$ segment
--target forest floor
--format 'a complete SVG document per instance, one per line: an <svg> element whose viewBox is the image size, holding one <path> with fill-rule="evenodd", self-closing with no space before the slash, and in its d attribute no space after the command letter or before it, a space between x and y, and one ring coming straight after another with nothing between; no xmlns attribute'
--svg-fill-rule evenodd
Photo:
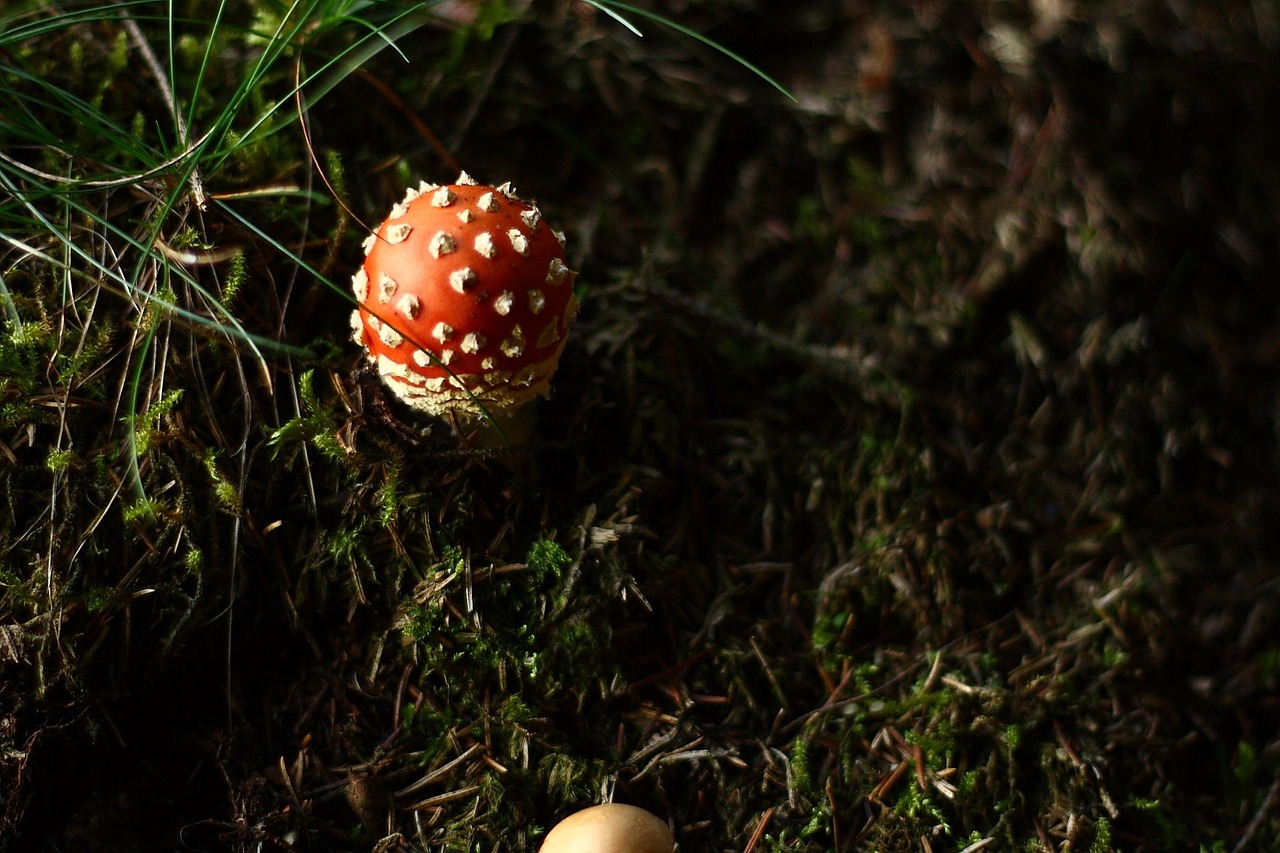
<svg viewBox="0 0 1280 853"><path fill-rule="evenodd" d="M1280 12L1268 2L664 0L645 7L750 62L633 10L616 10L644 35L585 2L244 3L5 4L0 30L0 851L533 851L555 820L604 798L644 806L671 823L682 851L1280 851ZM383 389L349 336L350 286L367 230L417 181L449 182L463 169L485 183L513 182L566 237L582 308L528 443L511 449L478 448L466 428L411 412Z"/></svg>

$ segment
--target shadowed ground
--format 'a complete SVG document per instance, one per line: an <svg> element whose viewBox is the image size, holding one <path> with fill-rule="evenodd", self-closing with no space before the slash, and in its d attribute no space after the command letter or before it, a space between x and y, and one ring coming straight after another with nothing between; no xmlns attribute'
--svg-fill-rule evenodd
<svg viewBox="0 0 1280 853"><path fill-rule="evenodd" d="M446 3L422 10L230 3L223 14L142 3L119 15L37 5L0 12L0 310L0 850L532 850L559 817L607 797L644 806L672 823L682 851L1279 850L1280 540L1280 298L1280 15L1266 3L663 2L653 10L749 60L794 98L706 44L625 10L644 38L584 2ZM415 415L383 390L348 339L348 286L365 235L412 182L452 180L461 167L485 182L512 181L566 237L583 307L527 445L483 450L445 421Z"/></svg>

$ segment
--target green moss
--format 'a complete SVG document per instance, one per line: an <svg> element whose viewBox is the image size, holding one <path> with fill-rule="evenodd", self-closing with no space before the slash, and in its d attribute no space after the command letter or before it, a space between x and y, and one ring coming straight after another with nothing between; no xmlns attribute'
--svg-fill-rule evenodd
<svg viewBox="0 0 1280 853"><path fill-rule="evenodd" d="M329 412L329 407L321 401L315 389L315 370L307 369L298 376L298 392L302 407L302 415L289 420L271 432L267 443L275 459L287 454L287 465L297 458L298 444L307 441L331 461L347 461L350 455L337 438L337 424Z"/></svg>
<svg viewBox="0 0 1280 853"><path fill-rule="evenodd" d="M1110 853L1113 851L1112 842L1112 829L1110 820L1105 817L1101 817L1097 822L1094 831L1094 837L1089 849L1090 853Z"/></svg>
<svg viewBox="0 0 1280 853"><path fill-rule="evenodd" d="M531 545L525 561L538 584L560 583L564 572L573 562L573 558L557 543L552 539L538 539Z"/></svg>
<svg viewBox="0 0 1280 853"><path fill-rule="evenodd" d="M181 402L184 392L180 387L171 390L151 405L133 421L134 431L134 451L138 457L144 457L162 440L166 437L164 421Z"/></svg>
<svg viewBox="0 0 1280 853"><path fill-rule="evenodd" d="M809 743L806 737L802 736L794 739L790 745L790 766L792 783L799 792L812 796L814 790L813 779L810 766Z"/></svg>
<svg viewBox="0 0 1280 853"><path fill-rule="evenodd" d="M232 306L248 278L247 267L244 252L240 249L236 249L227 265L220 302L227 307Z"/></svg>
<svg viewBox="0 0 1280 853"><path fill-rule="evenodd" d="M126 523L132 525L147 526L156 522L158 518L165 513L166 505L158 499L144 497L127 505L124 510L123 517Z"/></svg>
<svg viewBox="0 0 1280 853"><path fill-rule="evenodd" d="M63 473L78 465L80 461L78 454L71 450L67 449L55 449L50 451L46 459L46 467L53 473Z"/></svg>

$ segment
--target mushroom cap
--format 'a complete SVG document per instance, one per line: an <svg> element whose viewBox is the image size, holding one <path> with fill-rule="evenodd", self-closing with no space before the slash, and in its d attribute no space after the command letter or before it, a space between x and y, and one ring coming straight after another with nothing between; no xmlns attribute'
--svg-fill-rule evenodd
<svg viewBox="0 0 1280 853"><path fill-rule="evenodd" d="M552 828L542 843L539 853L672 853L675 844L672 832L665 822L645 809L630 805L607 803L573 813Z"/></svg>
<svg viewBox="0 0 1280 853"><path fill-rule="evenodd" d="M518 198L507 183L499 187L479 185L463 172L456 183L442 186L424 183L410 190L365 242L366 259L351 281L358 306L352 315L353 340L367 349L368 357L391 390L411 406L437 415L453 410L473 414L508 411L547 393L578 305L573 293L574 273L565 265L563 235L550 229L535 205Z"/></svg>

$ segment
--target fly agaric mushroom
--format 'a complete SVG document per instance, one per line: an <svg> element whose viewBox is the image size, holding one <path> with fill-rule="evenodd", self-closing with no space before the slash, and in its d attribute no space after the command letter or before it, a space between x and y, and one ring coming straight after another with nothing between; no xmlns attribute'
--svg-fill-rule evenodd
<svg viewBox="0 0 1280 853"><path fill-rule="evenodd" d="M672 853L675 845L672 833L666 823L645 809L629 805L607 803L588 808L572 814L552 828L543 842L539 853Z"/></svg>
<svg viewBox="0 0 1280 853"><path fill-rule="evenodd" d="M563 234L548 227L536 205L518 198L509 184L494 187L479 184L464 172L453 185L422 184L412 188L364 243L366 259L351 281L358 305L351 318L354 341L361 345L388 387L409 406L437 415L456 411L465 415L508 413L539 396L546 396L578 304L573 292L575 273L565 265Z"/></svg>

